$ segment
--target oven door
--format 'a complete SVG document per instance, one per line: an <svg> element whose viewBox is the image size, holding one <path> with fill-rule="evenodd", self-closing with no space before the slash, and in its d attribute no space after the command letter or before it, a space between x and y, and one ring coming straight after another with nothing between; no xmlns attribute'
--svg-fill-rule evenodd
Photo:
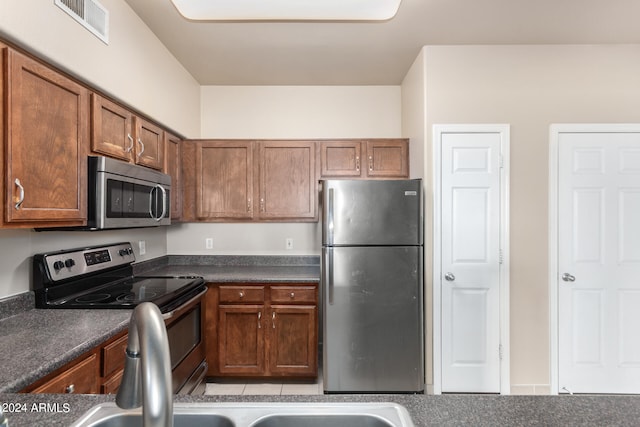
<svg viewBox="0 0 640 427"><path fill-rule="evenodd" d="M180 394L204 394L204 381L207 370L205 355L204 296L207 291L206 287L201 292L171 312L163 314L167 330L170 352L170 359L172 371L173 393Z"/></svg>

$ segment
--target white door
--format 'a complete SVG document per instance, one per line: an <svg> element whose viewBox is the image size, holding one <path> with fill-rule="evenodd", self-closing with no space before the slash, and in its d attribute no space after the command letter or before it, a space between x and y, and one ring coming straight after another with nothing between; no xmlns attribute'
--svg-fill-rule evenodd
<svg viewBox="0 0 640 427"><path fill-rule="evenodd" d="M558 309L558 392L589 393L640 393L640 132L563 132L558 135L558 255L557 271Z"/></svg>
<svg viewBox="0 0 640 427"><path fill-rule="evenodd" d="M500 295L501 171L501 134L497 132L446 132L440 134L441 154L441 225L440 278L436 285L440 287L441 297L441 363L442 369L441 392L473 392L500 393Z"/></svg>

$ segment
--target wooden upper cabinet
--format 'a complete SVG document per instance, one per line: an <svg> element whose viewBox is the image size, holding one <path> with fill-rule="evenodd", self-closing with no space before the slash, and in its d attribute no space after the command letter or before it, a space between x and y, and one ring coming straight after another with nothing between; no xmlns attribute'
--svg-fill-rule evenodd
<svg viewBox="0 0 640 427"><path fill-rule="evenodd" d="M258 146L259 176L257 192L257 198L259 207L256 217L261 219L317 220L317 210L316 206L317 194L317 181L315 171L315 143L311 141L259 141Z"/></svg>
<svg viewBox="0 0 640 427"><path fill-rule="evenodd" d="M129 162L134 162L141 165L160 170L164 169L164 131L158 126L140 117L136 116L128 109L93 92L91 96L91 149L93 153L107 156Z"/></svg>
<svg viewBox="0 0 640 427"><path fill-rule="evenodd" d="M123 107L92 92L91 97L91 151L95 153L104 155L129 162L133 159L134 146L133 131L133 117L130 111Z"/></svg>
<svg viewBox="0 0 640 427"><path fill-rule="evenodd" d="M253 203L254 167L253 163L254 147L252 141L201 141L196 144L195 160L196 186L196 216L201 219L253 219Z"/></svg>
<svg viewBox="0 0 640 427"><path fill-rule="evenodd" d="M336 140L320 142L320 178L408 178L409 174L408 165L408 139L375 139L373 140Z"/></svg>
<svg viewBox="0 0 640 427"><path fill-rule="evenodd" d="M320 142L320 173L322 177L351 178L359 178L361 175L362 153L362 141L356 140L345 140L343 141L324 141Z"/></svg>
<svg viewBox="0 0 640 427"><path fill-rule="evenodd" d="M382 178L397 177L408 177L409 172L408 161L408 140L387 139L389 140L370 140L366 142L367 162L366 172L368 177L378 177Z"/></svg>
<svg viewBox="0 0 640 427"><path fill-rule="evenodd" d="M164 173L170 175L172 179L171 192L170 196L171 200L171 217L172 221L179 221L182 217L182 194L183 190L182 183L181 140L180 138L168 132L164 132L164 148L165 152L164 159Z"/></svg>
<svg viewBox="0 0 640 427"><path fill-rule="evenodd" d="M158 126L146 120L136 116L134 118L135 130L135 163L162 171L164 165L164 131Z"/></svg>
<svg viewBox="0 0 640 427"><path fill-rule="evenodd" d="M88 126L89 93L87 89L54 70L11 49L5 48L3 54L5 65L5 115L6 119L5 146L5 221L20 226L21 221L29 226L51 223L57 225L80 225L86 223L86 200L87 196L86 179L86 159L89 135Z"/></svg>

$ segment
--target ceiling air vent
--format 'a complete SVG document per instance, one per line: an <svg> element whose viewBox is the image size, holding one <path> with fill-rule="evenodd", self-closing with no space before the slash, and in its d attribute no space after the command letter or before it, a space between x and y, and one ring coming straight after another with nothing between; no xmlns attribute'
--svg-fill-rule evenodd
<svg viewBox="0 0 640 427"><path fill-rule="evenodd" d="M95 0L54 0L54 3L105 43L108 44L108 37L109 33L108 29L109 17L109 13L107 9Z"/></svg>

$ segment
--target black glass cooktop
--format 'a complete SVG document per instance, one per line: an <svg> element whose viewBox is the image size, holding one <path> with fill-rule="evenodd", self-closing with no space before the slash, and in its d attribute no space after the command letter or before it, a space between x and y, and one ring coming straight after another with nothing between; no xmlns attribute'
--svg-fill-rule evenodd
<svg viewBox="0 0 640 427"><path fill-rule="evenodd" d="M170 303L203 287L203 280L199 278L153 277L132 277L75 295L57 302L57 305L61 308L131 308L143 302L153 302L161 308Z"/></svg>

